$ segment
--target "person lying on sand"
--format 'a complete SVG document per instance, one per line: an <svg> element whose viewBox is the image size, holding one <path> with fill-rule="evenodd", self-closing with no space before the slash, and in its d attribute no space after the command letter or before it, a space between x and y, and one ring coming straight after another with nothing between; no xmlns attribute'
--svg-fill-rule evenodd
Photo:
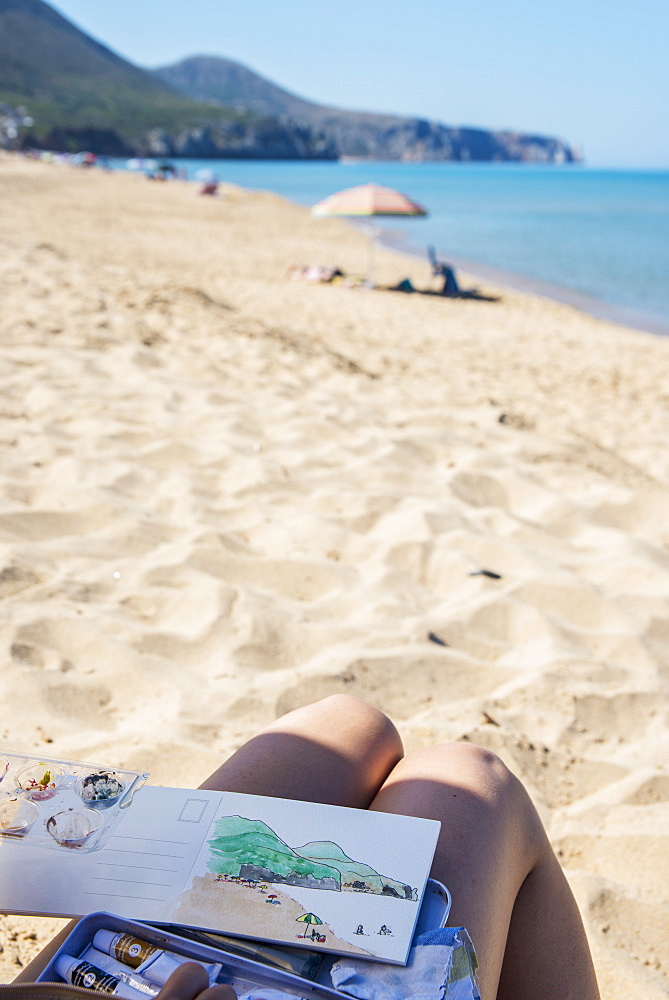
<svg viewBox="0 0 669 1000"><path fill-rule="evenodd" d="M395 813L441 820L441 831L430 875L450 889L454 901L448 925L466 927L475 946L479 964L478 983L482 1000L599 1000L599 990L578 908L537 813L523 785L491 751L470 743L449 743L404 754L400 737L391 720L372 706L349 695L334 695L286 714L248 741L203 782L202 789L240 792ZM229 986L209 987L200 965L186 964L171 976L157 1000L233 1000L235 995ZM69 931L68 927L22 972L15 982L34 980Z"/></svg>

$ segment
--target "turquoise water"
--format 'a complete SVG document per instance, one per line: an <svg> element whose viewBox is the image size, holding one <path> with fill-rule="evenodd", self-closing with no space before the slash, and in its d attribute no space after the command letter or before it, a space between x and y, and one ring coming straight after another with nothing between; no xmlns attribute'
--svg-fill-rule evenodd
<svg viewBox="0 0 669 1000"><path fill-rule="evenodd" d="M441 258L470 265L475 273L508 279L509 283L531 288L627 323L669 334L669 171L645 171L500 164L461 164L337 163L175 160L186 168L192 178L198 169L214 170L219 179L254 189L269 189L308 206L337 190L370 181L397 188L429 209L427 219L378 220L384 240L410 252L424 254L426 245L432 242Z"/></svg>

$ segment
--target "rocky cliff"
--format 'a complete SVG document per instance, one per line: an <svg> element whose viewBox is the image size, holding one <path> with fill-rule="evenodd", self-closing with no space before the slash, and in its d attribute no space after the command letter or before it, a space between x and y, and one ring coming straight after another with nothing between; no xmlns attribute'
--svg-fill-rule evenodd
<svg viewBox="0 0 669 1000"><path fill-rule="evenodd" d="M182 95L236 112L270 116L289 130L304 128L315 131L328 154L343 157L414 161L501 161L563 163L578 161L580 155L567 143L557 138L513 132L449 126L425 119L366 112L346 111L314 104L270 82L246 67L227 59L210 56L194 56L173 65L154 70L155 76Z"/></svg>

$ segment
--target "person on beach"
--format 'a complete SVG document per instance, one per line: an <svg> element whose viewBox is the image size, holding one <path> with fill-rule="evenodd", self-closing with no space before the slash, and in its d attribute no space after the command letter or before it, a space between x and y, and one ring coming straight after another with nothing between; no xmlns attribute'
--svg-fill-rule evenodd
<svg viewBox="0 0 669 1000"><path fill-rule="evenodd" d="M454 269L451 265L437 259L434 247L428 245L428 255L432 268L433 275L443 278L443 286L441 290L441 294L448 297L459 297L463 294L462 290L459 286Z"/></svg>
<svg viewBox="0 0 669 1000"><path fill-rule="evenodd" d="M444 744L404 754L400 737L393 723L373 706L348 695L334 695L280 717L241 747L199 786L204 789L240 792L389 812L440 820L441 831L430 875L450 889L453 905L448 924L467 928L478 957L478 982L482 1000L599 1000L599 990L578 908L537 813L523 785L491 751L466 742ZM159 1000L234 1000L234 991L224 986L209 987L203 969L190 963L177 970L160 993ZM16 980L33 981L68 931L63 932Z"/></svg>

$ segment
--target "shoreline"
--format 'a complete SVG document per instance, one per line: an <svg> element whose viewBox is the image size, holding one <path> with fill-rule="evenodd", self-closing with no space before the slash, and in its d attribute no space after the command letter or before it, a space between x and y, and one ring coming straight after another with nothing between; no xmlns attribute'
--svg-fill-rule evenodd
<svg viewBox="0 0 669 1000"><path fill-rule="evenodd" d="M534 295L556 302L568 305L590 316L613 323L622 327L665 337L669 336L669 320L634 308L611 303L578 291L518 273L467 259L450 253L447 259L454 267L472 277L491 282L499 286ZM381 229L377 244L419 260L426 260L426 255L407 241L384 234Z"/></svg>
<svg viewBox="0 0 669 1000"><path fill-rule="evenodd" d="M447 254L446 258L455 266L472 277L491 282L499 286L536 295L557 302L569 305L591 316L625 327L660 336L669 336L669 317L635 307L614 303L568 287L511 270L477 261L457 254ZM380 219L378 245L422 261L427 260L423 246L400 233L384 230L384 220ZM301 201L273 189L242 186L250 192L266 190L302 207L310 207L309 201ZM504 164L505 168L525 170L528 164ZM365 223L350 219L350 225L364 231ZM181 158L173 158L176 164L188 166L191 161ZM618 168L595 168L590 169L614 173L618 173ZM116 160L114 168L126 173L120 161ZM652 167L644 173L653 174L659 172ZM575 163L572 168L589 170ZM500 164L480 164L484 168ZM215 160L216 164L220 165L221 161ZM452 164L457 168L461 164ZM424 242L429 245L429 238Z"/></svg>

